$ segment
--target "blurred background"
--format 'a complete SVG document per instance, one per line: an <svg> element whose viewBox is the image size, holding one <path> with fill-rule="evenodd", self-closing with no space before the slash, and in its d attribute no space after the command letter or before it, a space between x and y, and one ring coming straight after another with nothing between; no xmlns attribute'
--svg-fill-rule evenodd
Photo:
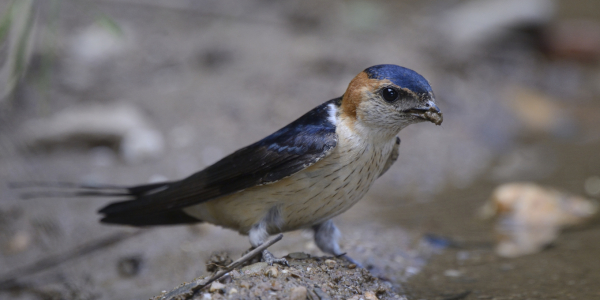
<svg viewBox="0 0 600 300"><path fill-rule="evenodd" d="M10 183L40 181L129 185L182 178L271 133L325 101L342 95L351 79L363 69L376 64L398 64L415 70L430 81L445 119L441 127L422 123L401 131L400 158L359 204L335 220L343 234L342 248L377 275L390 281L397 291L411 299L442 299L465 292L463 299L592 299L600 296L600 227L595 224L600 184L600 2L593 0L375 1L172 0L0 0L0 297L15 299L138 299L150 297L205 273L204 263L212 251L226 251L236 259L250 246L245 236L207 224L142 230L98 224L96 210L111 201L104 199L50 198L22 200L21 190L9 188ZM293 232L272 248L275 255L301 251L321 256L309 233ZM527 182L541 186L506 186L509 191L499 196L493 190L510 182ZM576 225L558 236L561 229Z"/></svg>

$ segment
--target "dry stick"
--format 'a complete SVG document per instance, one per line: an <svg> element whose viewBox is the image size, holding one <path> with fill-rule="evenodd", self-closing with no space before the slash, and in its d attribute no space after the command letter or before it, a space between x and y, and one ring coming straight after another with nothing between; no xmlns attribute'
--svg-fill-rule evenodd
<svg viewBox="0 0 600 300"><path fill-rule="evenodd" d="M149 230L139 230L134 232L120 232L106 237L91 241L72 250L67 251L63 253L47 257L37 261L30 265L13 270L6 274L0 275L0 290L15 284L16 280L22 277L40 272L71 260L78 258L121 242L131 237L136 236L142 233L149 232Z"/></svg>
<svg viewBox="0 0 600 300"><path fill-rule="evenodd" d="M233 262L224 269L218 272L205 282L196 286L191 289L193 293L192 296L203 288L207 286L214 281L218 279L238 266L247 261L251 259L255 256L275 243L282 239L283 235L281 233L276 236L252 250L240 258Z"/></svg>

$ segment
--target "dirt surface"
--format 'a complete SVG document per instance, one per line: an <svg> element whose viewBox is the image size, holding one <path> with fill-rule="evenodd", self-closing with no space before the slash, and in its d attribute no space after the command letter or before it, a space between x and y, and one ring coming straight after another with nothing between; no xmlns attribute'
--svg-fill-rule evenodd
<svg viewBox="0 0 600 300"><path fill-rule="evenodd" d="M190 292L194 282L184 284L173 290L152 298L156 300L165 299L201 299L205 298L218 299L249 299L253 298L268 299L370 299L403 299L400 295L395 293L391 283L383 281L375 277L367 270L345 260L333 257L312 257L305 253L297 252L285 256L290 266L283 266L276 264L271 266L263 262L252 264L232 271L218 281L196 292ZM208 277L193 280L201 282Z"/></svg>
<svg viewBox="0 0 600 300"><path fill-rule="evenodd" d="M479 208L473 205L481 197L474 188L460 191L449 191L447 198L456 200L451 203L438 203L441 207L433 214L439 228L435 231L453 240L454 245L439 255L434 256L421 272L408 280L405 286L414 299L446 299L448 294L470 291L471 295L467 299L600 299L600 289L594 282L600 281L600 263L595 258L600 247L600 219L596 218L586 225L564 232L557 241L540 253L516 258L500 258L493 252L493 240L490 236L491 226L474 218L464 218L462 222L457 222L464 214L457 213L456 206L466 211L474 212ZM600 163L597 159L579 160L578 157L594 157L600 144L576 145L543 141L540 143L563 153L559 165L566 166L572 170L600 170ZM573 191L583 192L580 183L575 181L565 172L540 182L552 186L563 186ZM484 180L477 183L482 190L490 189L493 184Z"/></svg>
<svg viewBox="0 0 600 300"><path fill-rule="evenodd" d="M600 192L594 183L600 175L600 127L599 50L580 42L594 40L598 1L530 1L537 3L557 3L552 10L545 5L500 19L501 9L464 9L471 1L220 1L54 0L40 1L36 45L28 72L12 97L0 101L0 299L141 299L153 297L182 283L207 276L204 264L214 251L226 251L234 259L249 248L247 237L209 224L143 229L100 225L96 211L112 199L49 198L21 199L21 191L9 188L9 183L36 181L96 183L128 185L183 178L239 148L268 135L324 101L340 96L356 73L374 64L391 63L413 68L430 81L445 119L442 125L418 124L401 131L400 158L357 205L334 220L343 234L340 246L367 269L347 269L341 261L332 269L320 268L325 263L309 232L291 232L270 249L277 257L302 251L314 258L297 261L286 276L278 266L280 290L273 290L272 277L241 273L213 297L229 297L230 288L244 280L254 285L237 289L239 297L256 291L267 298L286 298L295 287L313 288L311 275L325 294L340 298L372 292L379 298L397 296L416 299L600 299L599 275L600 227L595 223L565 231L552 246L539 253L513 259L499 258L494 252L492 224L477 220L476 213L499 184L517 181L532 182L598 200ZM72 108L113 107L124 104L139 116L137 141L126 139L132 131L112 130L82 134L78 126L69 134L39 144L27 130L33 122L47 120ZM560 44L558 29L564 21L584 19L585 30L567 31L567 37L583 37ZM297 278L289 274L304 264L313 264L317 273L306 273ZM358 280L345 284L331 284L338 271ZM506 22L476 33L487 24L471 23L481 19ZM378 287L389 284L389 292L378 294Z"/></svg>

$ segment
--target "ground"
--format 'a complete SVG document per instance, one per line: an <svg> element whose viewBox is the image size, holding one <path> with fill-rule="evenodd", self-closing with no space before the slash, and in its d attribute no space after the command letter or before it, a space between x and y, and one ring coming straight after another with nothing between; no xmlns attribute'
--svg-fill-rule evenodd
<svg viewBox="0 0 600 300"><path fill-rule="evenodd" d="M420 123L401 131L400 159L356 206L335 220L343 234L342 249L365 265L371 276L388 282L396 294L413 299L557 299L592 299L600 296L598 259L600 228L594 223L564 232L553 245L539 253L512 259L498 257L493 250L492 224L478 220L475 215L496 186L510 181L530 181L598 200L598 193L587 184L600 175L600 160L600 99L598 59L591 50L584 56L539 44L554 35L544 34L570 19L598 20L596 1L530 1L557 4L551 14L543 6L529 15L535 22L509 20L501 34L492 29L457 44L462 20L470 20L461 9L471 1L254 1L215 1L56 0L40 2L35 47L28 72L11 97L0 101L0 256L1 279L18 279L0 293L14 299L99 299L150 298L199 276L208 276L203 265L213 251L225 251L236 259L250 246L245 236L207 224L145 229L100 225L96 211L111 200L54 197L23 200L10 182L55 181L130 185L185 177L224 156L275 131L322 102L340 96L356 73L374 64L394 63L414 69L430 81L445 119L441 127ZM132 158L115 137L107 135L39 143L25 130L34 120L45 120L67 109L126 103L145 119L138 125L162 137L158 144L150 143ZM306 232L290 232L271 249L278 256L299 252L322 256ZM35 272L22 271L38 261L56 263ZM477 17L491 12L478 8ZM480 23L466 28L485 28ZM485 20L498 20L493 13Z"/></svg>

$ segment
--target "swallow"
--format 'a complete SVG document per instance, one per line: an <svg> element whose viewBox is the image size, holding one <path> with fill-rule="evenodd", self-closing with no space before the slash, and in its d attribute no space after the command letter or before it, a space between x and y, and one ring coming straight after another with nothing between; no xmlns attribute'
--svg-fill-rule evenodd
<svg viewBox="0 0 600 300"><path fill-rule="evenodd" d="M188 224L205 222L231 229L248 236L252 247L260 246L270 235L301 229L313 229L315 244L325 253L344 257L338 243L340 232L331 219L350 208L365 195L376 179L384 174L397 159L400 141L397 135L407 125L428 121L440 126L443 119L441 111L436 104L431 86L425 78L413 70L395 65L385 64L370 67L358 74L350 83L343 96L325 102L274 133L225 157L212 165L182 180L126 187L102 186L98 187L78 186L84 190L75 193L79 196L117 196L126 197L121 201L112 203L99 210L102 223L138 226ZM266 249L262 254L262 260L271 263L288 264L284 258L276 258Z"/></svg>

